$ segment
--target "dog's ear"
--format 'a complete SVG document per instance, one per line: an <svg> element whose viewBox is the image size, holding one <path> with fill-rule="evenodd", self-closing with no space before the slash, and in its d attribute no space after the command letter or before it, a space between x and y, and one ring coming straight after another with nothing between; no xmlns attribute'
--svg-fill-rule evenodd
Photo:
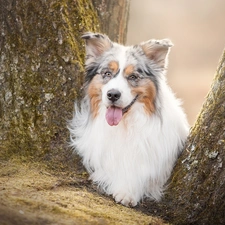
<svg viewBox="0 0 225 225"><path fill-rule="evenodd" d="M100 56L106 51L107 51L112 48L113 44L109 38L108 37L108 36L102 34L96 33L95 33L88 32L83 35L82 36L83 40L84 38L86 42L86 54L87 58L93 57L95 58Z"/></svg>
<svg viewBox="0 0 225 225"><path fill-rule="evenodd" d="M153 61L161 68L162 68L166 67L167 63L167 58L170 48L171 47L173 46L172 42L168 39L158 40L153 39L146 42L141 43L140 46L142 47L143 51L147 57L149 59Z"/></svg>

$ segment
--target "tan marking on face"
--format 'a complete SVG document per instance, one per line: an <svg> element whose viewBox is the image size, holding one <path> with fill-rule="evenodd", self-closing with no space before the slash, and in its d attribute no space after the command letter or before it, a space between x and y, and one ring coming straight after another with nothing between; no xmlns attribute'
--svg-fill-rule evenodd
<svg viewBox="0 0 225 225"><path fill-rule="evenodd" d="M126 77L127 76L131 75L134 71L134 66L133 65L129 65L124 69L124 73Z"/></svg>
<svg viewBox="0 0 225 225"><path fill-rule="evenodd" d="M132 92L136 95L138 95L138 101L144 104L144 106L146 113L151 114L155 112L155 106L154 102L156 97L156 88L154 84L151 80L147 79L143 79L139 85L140 86L132 88Z"/></svg>
<svg viewBox="0 0 225 225"><path fill-rule="evenodd" d="M114 61L111 61L108 65L109 69L114 73L118 72L119 68L119 66L118 62Z"/></svg>
<svg viewBox="0 0 225 225"><path fill-rule="evenodd" d="M102 79L101 75L96 75L92 80L89 85L87 91L87 93L90 99L91 107L91 112L93 116L94 119L98 114L99 109L99 105L101 101L101 96L102 94L101 89L103 84L102 83Z"/></svg>

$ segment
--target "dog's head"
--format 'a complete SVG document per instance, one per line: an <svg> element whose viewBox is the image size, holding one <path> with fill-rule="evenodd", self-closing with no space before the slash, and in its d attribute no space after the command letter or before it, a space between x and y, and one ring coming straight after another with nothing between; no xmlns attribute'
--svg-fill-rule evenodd
<svg viewBox="0 0 225 225"><path fill-rule="evenodd" d="M91 33L86 33L81 37L86 40L86 70L85 85L87 93L90 99L91 111L95 118L98 114L100 104L103 104L106 109L106 119L109 125L117 125L122 119L124 114L129 113L129 111L136 102L141 102L146 112L147 113L151 114L155 112L156 108L155 102L159 88L160 79L163 79L164 73L167 63L167 55L172 44L168 39L158 40L151 40L141 43L138 45L127 47L112 42L106 35Z"/></svg>

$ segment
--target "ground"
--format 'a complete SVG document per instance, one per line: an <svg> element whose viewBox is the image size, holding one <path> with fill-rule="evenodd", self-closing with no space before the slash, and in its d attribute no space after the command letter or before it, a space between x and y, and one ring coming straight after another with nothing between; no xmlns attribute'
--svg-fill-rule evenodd
<svg viewBox="0 0 225 225"><path fill-rule="evenodd" d="M4 225L45 224L55 224L59 225L64 224L140 224L165 224L162 219L150 216L145 214L139 210L125 207L121 205L116 204L111 197L106 196L98 192L91 182L87 180L87 175L83 169L76 173L66 170L60 170L58 171L42 162L38 163L23 161L14 158L9 160L1 160L0 163L0 224Z"/></svg>

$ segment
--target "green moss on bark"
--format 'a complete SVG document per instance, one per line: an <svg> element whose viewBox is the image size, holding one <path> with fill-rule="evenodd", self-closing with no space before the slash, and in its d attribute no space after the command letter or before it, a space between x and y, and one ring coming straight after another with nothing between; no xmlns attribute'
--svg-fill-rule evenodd
<svg viewBox="0 0 225 225"><path fill-rule="evenodd" d="M80 89L82 84L84 67L83 63L84 59L84 47L80 35L87 30L98 31L98 19L94 9L90 1L80 0L74 1L70 0L32 1L9 1L5 0L3 4L4 10L1 11L1 34L2 34L0 63L1 67L0 72L0 87L1 91L0 96L0 122L1 156L8 157L15 153L24 156L42 156L52 151L58 151L54 148L62 148L68 136L66 128L66 119L70 118L73 110L73 102L80 94Z"/></svg>

